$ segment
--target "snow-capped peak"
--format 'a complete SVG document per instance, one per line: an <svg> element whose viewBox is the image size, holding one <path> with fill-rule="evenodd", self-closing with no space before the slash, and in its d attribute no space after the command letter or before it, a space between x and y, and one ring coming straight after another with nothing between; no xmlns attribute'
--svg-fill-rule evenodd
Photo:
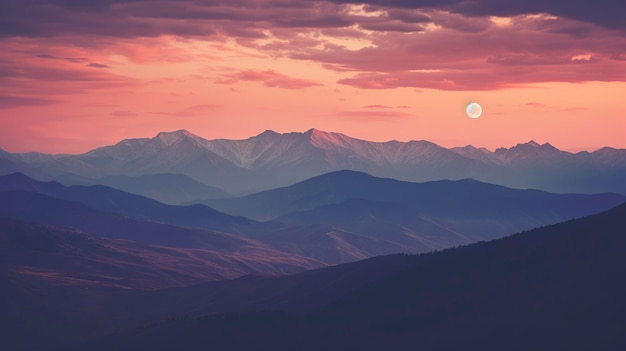
<svg viewBox="0 0 626 351"><path fill-rule="evenodd" d="M199 144L203 144L204 139L186 130L177 130L179 131L167 132L161 132L152 140L157 140L166 146L170 146L184 139L194 140L193 141Z"/></svg>
<svg viewBox="0 0 626 351"><path fill-rule="evenodd" d="M340 133L335 133L325 132L314 128L304 133L304 135L309 137L312 145L317 147L324 148L324 145L335 145L344 146L351 143L354 139Z"/></svg>
<svg viewBox="0 0 626 351"><path fill-rule="evenodd" d="M541 145L533 140L530 141L525 144L518 144L518 146L526 145L536 147L540 147Z"/></svg>

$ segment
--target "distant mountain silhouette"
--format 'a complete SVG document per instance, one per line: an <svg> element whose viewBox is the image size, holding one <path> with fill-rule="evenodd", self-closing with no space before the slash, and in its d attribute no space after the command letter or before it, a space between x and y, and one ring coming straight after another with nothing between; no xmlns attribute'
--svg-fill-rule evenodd
<svg viewBox="0 0 626 351"><path fill-rule="evenodd" d="M231 243L207 242L205 236L196 234L204 231L193 228L209 230L217 236L252 242L285 252L306 259L303 267L310 268L309 259L328 264L344 263L379 255L409 251L414 249L354 233L340 230L328 225L286 225L279 223L257 223L245 218L226 215L202 205L184 206L170 206L145 198L102 186L75 186L67 187L55 182L39 182L18 173L0 177L0 215L48 224L77 228L99 237L131 240L143 243L180 247L210 248L218 251L232 247ZM5 191L18 188L23 190Z"/></svg>
<svg viewBox="0 0 626 351"><path fill-rule="evenodd" d="M166 204L177 205L181 205L206 200L233 197L231 195L218 188L206 185L192 179L182 174L149 174L131 177L127 176L110 176L102 178L88 178L72 175L66 175L61 177L57 177L57 181L67 185L103 185L150 198Z"/></svg>
<svg viewBox="0 0 626 351"><path fill-rule="evenodd" d="M420 184L373 177L361 172L339 171L307 180L292 186L233 199L217 201L211 204L225 211L242 211L237 213L259 219L271 219L281 215L274 221L259 223L244 218L224 214L202 205L184 206L169 206L150 199L102 186L66 186L53 182L38 182L20 174L0 177L0 191L14 189L31 190L71 202L58 202L51 198L5 192L4 215L49 224L74 227L96 236L128 239L150 244L191 247L208 247L206 242L197 242L194 236L176 236L167 233L191 232L193 228L204 229L234 238L250 240L284 252L329 264L344 263L376 256L397 253L417 253L496 238L539 226L600 212L623 202L625 198L613 194L591 195L559 195L530 190L515 190L470 180L430 182ZM224 249L216 242L216 250Z"/></svg>
<svg viewBox="0 0 626 351"><path fill-rule="evenodd" d="M22 191L0 191L0 218L4 217L68 228L75 228L98 238L113 239L129 241L128 245L140 244L180 249L180 255L190 255L201 262L214 262L215 277L228 277L232 278L251 273L277 273L294 271L323 266L322 262L299 255L289 254L255 240L239 235L196 228L181 227L168 224L136 219L116 214L97 211L79 203L54 198L37 193ZM173 255L175 250L169 250Z"/></svg>
<svg viewBox="0 0 626 351"><path fill-rule="evenodd" d="M212 230L223 231L231 233L238 233L254 225L252 221L239 217L235 217L224 214L202 205L182 206L175 206L167 205L151 199L104 186L99 185L91 186L72 186L68 187L56 182L42 182L31 179L20 173L16 173L0 177L0 191L20 190L36 192L61 199L77 202L101 211L120 214L140 219L164 222L176 225L191 226Z"/></svg>
<svg viewBox="0 0 626 351"><path fill-rule="evenodd" d="M257 223L242 217L236 217L224 214L202 205L184 206L172 206L103 186L77 186L67 187L55 182L39 182L20 174L0 177L0 217L4 216L46 224L76 228L97 237L130 240L145 244L187 248L206 249L219 252L245 249L251 252L258 249L254 257L268 256L272 262L271 256L282 255L302 259L303 268L349 262L385 254L404 252L411 249L378 239L366 237L360 234L339 230L328 225L287 225L279 223ZM248 271L253 272L255 268L252 264ZM9 191L7 189L25 189Z"/></svg>
<svg viewBox="0 0 626 351"><path fill-rule="evenodd" d="M235 313L177 319L95 339L66 349L114 350L204 350L209 347L221 350L400 350L420 348L426 350L587 350L591 349L618 350L626 348L626 338L622 327L626 322L626 283L621 279L626 273L624 249L626 245L626 204L604 213L534 230L494 241L417 256L410 266L390 273L373 282L338 297L331 304L306 314L289 312Z"/></svg>
<svg viewBox="0 0 626 351"><path fill-rule="evenodd" d="M297 226L326 224L338 229L391 243L403 252L421 252L495 238L540 226L604 211L625 201L624 197L614 194L587 195L565 194L554 194L533 190L517 190L471 180L412 183L374 177L361 172L349 171L338 171L310 179L288 187L266 191L243 197L212 201L208 203L222 211L262 220L274 219L279 222Z"/></svg>
<svg viewBox="0 0 626 351"><path fill-rule="evenodd" d="M240 215L260 220L268 220L296 212L311 210L321 206L338 204L347 200L360 199L404 205L419 209L422 213L439 214L454 217L501 215L513 215L517 212L530 210L547 215L563 216L557 220L581 216L602 211L620 204L626 198L613 194L587 195L563 194L552 194L540 191L512 189L468 179L457 181L437 181L421 183L404 182L393 179L375 177L362 172L343 170L315 177L287 187L269 190L237 198L208 201L213 207L223 212Z"/></svg>
<svg viewBox="0 0 626 351"><path fill-rule="evenodd" d="M279 133L268 131L244 140L207 140L186 131L163 132L152 138L132 139L124 140L112 146L105 146L80 155L47 155L35 153L21 154L0 153L0 175L19 171L39 179L67 178L68 173L87 178L100 178L110 176L138 176L152 174L182 174L205 184L217 187L233 194L240 194L286 186L321 174L344 169L363 171L376 176L418 182L447 179L454 180L469 178L510 187L539 189L554 192L592 193L615 192L626 195L626 186L622 180L626 177L626 150L605 148L592 152L571 153L559 150L548 143L541 145L533 141L508 148L499 148L493 152L470 146L448 149L427 141L390 142L373 142L352 138L343 134L311 129L302 133ZM161 199L168 197L168 192L157 194L151 195Z"/></svg>

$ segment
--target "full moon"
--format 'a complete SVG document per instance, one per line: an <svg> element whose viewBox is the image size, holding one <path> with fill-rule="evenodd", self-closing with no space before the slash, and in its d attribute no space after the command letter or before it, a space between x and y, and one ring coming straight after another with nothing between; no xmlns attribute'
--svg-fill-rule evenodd
<svg viewBox="0 0 626 351"><path fill-rule="evenodd" d="M480 104L473 102L469 104L468 104L466 108L466 112L467 116L474 119L479 118L482 114L482 108Z"/></svg>

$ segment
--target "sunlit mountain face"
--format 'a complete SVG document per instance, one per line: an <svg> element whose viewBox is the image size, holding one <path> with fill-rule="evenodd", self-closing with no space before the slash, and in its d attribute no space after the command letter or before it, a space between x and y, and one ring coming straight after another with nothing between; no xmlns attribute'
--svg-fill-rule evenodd
<svg viewBox="0 0 626 351"><path fill-rule="evenodd" d="M311 129L302 133L295 132L281 134L269 130L244 140L213 139L207 140L184 130L160 133L152 138L128 139L78 155L7 154L0 155L2 173L19 171L43 179L55 179L67 184L107 184L177 204L192 203L285 186L329 172L347 169L366 172L376 176L418 182L447 179L456 180L469 178L516 188L529 188L562 193L591 193L612 192L626 194L626 185L621 181L626 174L626 150L606 147L593 152L572 153L560 150L548 143L542 144L532 141L509 148L499 148L493 151L469 146L449 149L428 141L390 142L376 142L357 139L343 134Z"/></svg>
<svg viewBox="0 0 626 351"><path fill-rule="evenodd" d="M539 2L435 0L429 1L257 0L253 1L163 0L122 1L0 0L0 346L0 350L406 350L626 350L623 269L624 205L626 198L626 99L626 22L623 0L555 0Z"/></svg>

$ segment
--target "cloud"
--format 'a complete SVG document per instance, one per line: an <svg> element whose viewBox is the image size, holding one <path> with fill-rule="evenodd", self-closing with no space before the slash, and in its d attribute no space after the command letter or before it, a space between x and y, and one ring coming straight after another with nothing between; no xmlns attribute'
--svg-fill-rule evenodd
<svg viewBox="0 0 626 351"><path fill-rule="evenodd" d="M106 68L103 63L92 62L85 53L89 51L83 48L77 48L71 45L61 43L57 40L47 40L44 44L37 39L15 38L0 40L0 51L4 53L0 61L0 78L5 84L0 85L0 94L20 96L38 96L48 98L60 95L82 93L90 91L136 85L135 80L105 70L92 68ZM43 45L49 48L50 52L40 53Z"/></svg>
<svg viewBox="0 0 626 351"><path fill-rule="evenodd" d="M211 111L220 107L216 104L202 104L200 105L196 105L190 106L181 110L173 111L153 111L148 113L155 115L169 116L178 117L192 117L200 115L200 116L205 115Z"/></svg>
<svg viewBox="0 0 626 351"><path fill-rule="evenodd" d="M124 86L129 86L133 84L133 80L99 70L79 69L72 69L65 67L59 67L40 65L30 63L6 62L5 66L0 68L0 79L4 79L8 86L15 91L22 91L36 93L45 92L49 94L77 92L92 90L99 90Z"/></svg>
<svg viewBox="0 0 626 351"><path fill-rule="evenodd" d="M216 83L225 84L234 84L240 81L253 81L262 82L267 87L274 87L286 89L300 89L317 86L321 86L322 84L314 81L300 78L289 77L289 76L276 72L273 70L256 70L252 69L250 70L246 70L224 76L225 79L219 80Z"/></svg>
<svg viewBox="0 0 626 351"><path fill-rule="evenodd" d="M62 102L60 101L51 99L35 97L16 96L8 95L0 95L0 109L6 109L10 108L23 107L42 106L55 104Z"/></svg>
<svg viewBox="0 0 626 351"><path fill-rule="evenodd" d="M626 66L624 61L618 59L621 46L626 48L626 36L617 35L605 29L595 27L586 33L584 39L554 30L562 24L573 26L581 24L573 21L541 16L523 16L512 18L509 25L502 26L492 22L487 29L480 32L460 31L449 28L435 28L422 34L385 33L372 38L372 45L355 50L342 47L300 50L291 54L293 58L318 62L327 68L342 72L356 72L350 77L340 79L338 83L364 89L387 89L401 87L427 88L445 90L491 90L543 82L626 81Z"/></svg>
<svg viewBox="0 0 626 351"><path fill-rule="evenodd" d="M364 106L364 108L369 109L388 109L391 107L384 105L366 105L368 106Z"/></svg>
<svg viewBox="0 0 626 351"><path fill-rule="evenodd" d="M425 0L421 1L407 0L366 0L361 3L387 8L404 9L422 8L444 10L470 17L504 16L508 17L525 14L547 13L555 16L564 17L589 23L608 28L626 30L626 16L623 0L599 0L592 2L584 0L561 0L539 1L533 0L529 1L509 0ZM330 0L336 3L351 3L351 0Z"/></svg>
<svg viewBox="0 0 626 351"><path fill-rule="evenodd" d="M575 112L584 111L588 110L588 108L582 107L569 107L567 108L561 109L561 111L566 112Z"/></svg>
<svg viewBox="0 0 626 351"><path fill-rule="evenodd" d="M466 33L480 33L491 27L490 16L511 17L541 14L571 21L544 21L545 30L584 38L595 26L626 31L626 13L623 9L623 0L599 0L592 2L581 0L520 1L516 0L426 0L422 1L404 0L369 0L356 3L351 0L335 0L319 1L297 0L222 1L212 0L144 0L138 1L116 0L69 1L65 0L8 0L0 2L0 37L29 37L33 38L70 37L146 38L167 35L220 39L233 38L242 43L268 38L268 33L283 29L292 32L311 30L321 32L353 31L353 35L366 36L361 30L379 32L420 33L428 30L434 26Z"/></svg>
<svg viewBox="0 0 626 351"><path fill-rule="evenodd" d="M465 16L453 13L441 11L431 11L429 15L434 25L439 26L461 32L472 33L479 33L488 29L492 24L489 19L485 17L482 18L478 17L465 17Z"/></svg>
<svg viewBox="0 0 626 351"><path fill-rule="evenodd" d="M219 107L219 105L215 104L199 104L201 105L196 105L188 107L187 108L183 110L183 114L189 115L193 114L204 113L215 109Z"/></svg>
<svg viewBox="0 0 626 351"><path fill-rule="evenodd" d="M104 64L96 63L91 63L87 64L88 67L101 68L109 68L109 66Z"/></svg>
<svg viewBox="0 0 626 351"><path fill-rule="evenodd" d="M139 115L137 113L132 111L119 110L117 111L112 111L110 114L111 116L116 117L131 117Z"/></svg>
<svg viewBox="0 0 626 351"><path fill-rule="evenodd" d="M602 81L626 81L626 67L622 64L606 62L591 64L585 64L567 63L560 66L552 65L536 65L532 68L516 66L488 65L469 66L466 70L457 70L429 72L396 71L385 73L368 73L358 74L352 77L339 80L338 83L363 89L389 89L405 87L424 88L457 91L482 90L493 90L517 87L538 82L559 82Z"/></svg>
<svg viewBox="0 0 626 351"><path fill-rule="evenodd" d="M402 112L388 111L343 111L339 112L339 116L354 119L369 121L382 121L402 119L409 118L413 115L406 113Z"/></svg>
<svg viewBox="0 0 626 351"><path fill-rule="evenodd" d="M40 55L36 55L36 57L46 59L57 60L61 60L73 63L83 63L89 60L88 58L78 57L58 57L53 55L45 54L38 54Z"/></svg>
<svg viewBox="0 0 626 351"><path fill-rule="evenodd" d="M535 108L545 108L546 106L545 104L537 102L529 102L524 105L527 106Z"/></svg>
<svg viewBox="0 0 626 351"><path fill-rule="evenodd" d="M530 1L504 0L423 0L371 0L358 3L346 0L311 1L297 0L220 1L216 0L140 0L100 0L88 2L57 0L8 0L0 3L0 42L18 38L30 38L37 47L53 47L52 43L121 55L135 62L160 61L172 62L198 59L173 46L165 47L151 43L162 37L203 39L219 46L230 41L265 56L310 61L337 72L346 73L339 83L365 89L389 89L399 87L429 88L447 90L490 90L541 82L625 81L626 20L622 0L599 0L593 3L576 0ZM274 71L248 70L218 79L215 83L231 85L241 81L257 81L267 87L298 89L321 85L316 81L290 77ZM65 54L59 50L35 54L39 58L57 62L80 63L93 68L108 68L106 54L84 56L76 52ZM572 59L588 55L589 60ZM501 22L494 21L492 16L500 16Z"/></svg>

